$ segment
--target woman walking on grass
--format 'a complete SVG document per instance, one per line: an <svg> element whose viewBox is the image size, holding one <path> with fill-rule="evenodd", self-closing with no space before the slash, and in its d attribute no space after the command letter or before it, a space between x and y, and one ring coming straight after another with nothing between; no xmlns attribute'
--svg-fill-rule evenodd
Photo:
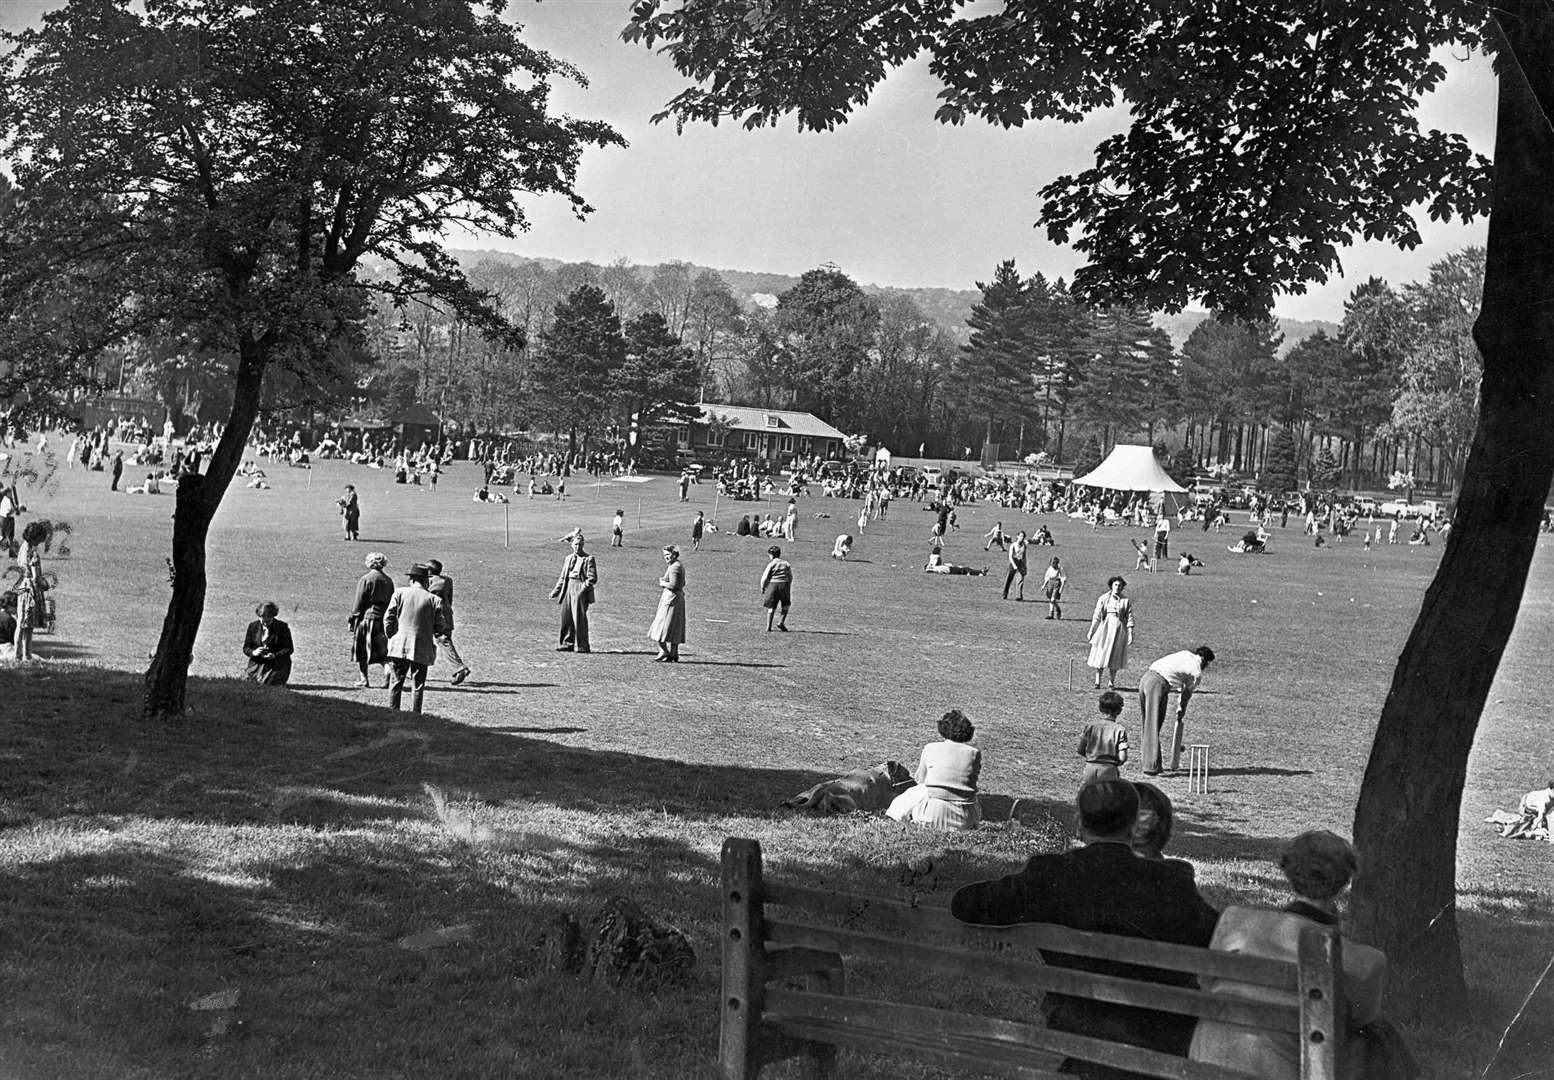
<svg viewBox="0 0 1554 1080"><path fill-rule="evenodd" d="M1116 673L1127 666L1127 651L1132 642L1134 623L1130 600L1123 595L1127 583L1119 574L1107 579L1108 591L1098 598L1087 636L1091 646L1087 663L1095 672L1095 687L1100 690L1102 671L1106 674L1109 689L1116 689Z"/></svg>
<svg viewBox="0 0 1554 1080"><path fill-rule="evenodd" d="M685 570L676 547L670 544L663 549L663 557L667 565L658 583L662 590L657 611L648 635L657 645L658 652L653 662L677 663L679 659L679 647L686 638Z"/></svg>

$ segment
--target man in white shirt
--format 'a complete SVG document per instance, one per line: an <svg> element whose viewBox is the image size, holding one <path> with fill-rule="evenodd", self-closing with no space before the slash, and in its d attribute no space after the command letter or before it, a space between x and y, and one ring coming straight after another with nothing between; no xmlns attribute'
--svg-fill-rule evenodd
<svg viewBox="0 0 1554 1080"><path fill-rule="evenodd" d="M1162 749L1160 736L1164 723L1170 695L1173 689L1179 696L1171 737L1170 770L1179 769L1184 714L1192 695L1203 678L1206 668L1215 658L1214 650L1205 645L1193 650L1183 650L1164 657L1151 664L1140 681L1139 696L1142 718L1143 770L1146 775L1159 775L1162 770Z"/></svg>
<svg viewBox="0 0 1554 1080"><path fill-rule="evenodd" d="M1154 557L1158 560L1164 560L1169 558L1169 537L1171 529L1170 519L1163 505L1155 523L1155 536Z"/></svg>

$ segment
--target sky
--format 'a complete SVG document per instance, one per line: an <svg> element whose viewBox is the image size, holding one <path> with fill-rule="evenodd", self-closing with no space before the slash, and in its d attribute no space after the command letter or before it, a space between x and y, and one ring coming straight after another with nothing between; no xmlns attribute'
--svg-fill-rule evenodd
<svg viewBox="0 0 1554 1080"><path fill-rule="evenodd" d="M506 15L525 26L525 40L577 65L589 78L588 88L558 83L553 101L557 111L610 122L631 145L585 153L578 188L596 211L579 223L559 199L526 202L531 228L516 239L454 234L448 243L572 261L655 263L682 260L713 268L798 274L828 262L865 284L969 289L990 278L999 262L1012 257L1023 275L1069 276L1082 260L1074 251L1049 243L1037 221L1043 185L1088 166L1094 146L1118 127L1120 111L1076 125L1041 124L1010 132L974 120L956 128L933 122L936 88L923 60L893 73L848 124L831 133L800 133L792 122L754 133L733 124L689 127L678 135L672 121L655 125L649 120L684 84L665 58L619 40L630 0L513 0ZM1278 303L1277 312L1289 318L1340 320L1348 292L1373 274L1397 283L1424 279L1430 264L1469 244L1484 243L1485 222L1438 224L1419 214L1424 244L1410 253L1380 244L1358 244L1341 252L1345 276ZM1443 89L1420 106L1424 126L1461 132L1480 153L1492 153L1495 85L1486 60L1443 56L1453 73ZM44 0L0 0L0 25L16 29L58 4Z"/></svg>

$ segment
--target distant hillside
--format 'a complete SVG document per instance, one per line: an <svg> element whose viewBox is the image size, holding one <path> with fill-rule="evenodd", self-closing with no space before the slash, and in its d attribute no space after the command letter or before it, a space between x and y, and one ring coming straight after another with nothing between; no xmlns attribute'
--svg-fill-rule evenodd
<svg viewBox="0 0 1554 1080"><path fill-rule="evenodd" d="M1161 314L1155 317L1155 324L1169 334L1174 346L1179 349L1198 325L1210 317L1210 313L1199 310L1189 309L1174 315ZM1301 340L1314 334L1319 330L1325 331L1329 337L1336 337L1340 329L1339 324L1321 320L1299 320L1280 318L1276 321L1285 338L1280 349L1281 356Z"/></svg>
<svg viewBox="0 0 1554 1080"><path fill-rule="evenodd" d="M912 299L926 315L950 331L958 340L965 341L969 333L966 323L972 308L982 297L976 289L961 290L933 287L903 288L860 283L865 292L876 296L904 295ZM765 272L704 267L693 265L693 273L710 270L720 276L739 300L746 305L760 305L758 298L775 297L795 286L799 279L795 276ZM488 250L456 250L452 252L467 268L484 259L513 264L537 263L551 270L563 265L563 260L528 257L511 253ZM1180 348L1195 327L1209 316L1206 311L1188 310L1175 315L1157 315L1155 324L1166 330L1175 346ZM1335 337L1339 326L1332 322L1280 319L1278 324L1286 337L1281 352L1320 329ZM654 267L642 266L639 270L650 271Z"/></svg>

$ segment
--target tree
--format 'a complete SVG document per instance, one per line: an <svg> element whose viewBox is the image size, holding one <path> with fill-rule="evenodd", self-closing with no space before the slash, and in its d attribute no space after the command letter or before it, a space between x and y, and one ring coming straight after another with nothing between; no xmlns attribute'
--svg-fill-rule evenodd
<svg viewBox="0 0 1554 1080"><path fill-rule="evenodd" d="M1104 458L1104 452L1099 439L1094 433L1087 437L1075 459L1074 474L1077 478L1086 475L1099 467Z"/></svg>
<svg viewBox="0 0 1554 1080"><path fill-rule="evenodd" d="M533 375L536 394L544 403L543 412L556 428L567 432L569 450L578 450L580 430L586 437L606 417L612 378L625 362L627 346L616 309L598 286L584 283L556 304L552 322L541 337L541 348Z"/></svg>
<svg viewBox="0 0 1554 1080"><path fill-rule="evenodd" d="M1310 487L1317 491L1331 491L1336 485L1339 474L1339 464L1329 447L1324 445L1319 449L1310 462L1308 472Z"/></svg>
<svg viewBox="0 0 1554 1080"><path fill-rule="evenodd" d="M646 311L624 327L625 351L623 362L609 374L609 393L623 430L640 433L650 426L665 423L690 423L701 416L696 400L700 388L693 354L669 328L662 314L657 311Z"/></svg>
<svg viewBox="0 0 1554 1080"><path fill-rule="evenodd" d="M1387 418L1391 407L1395 375L1384 366L1385 360L1376 352L1365 353L1352 350L1340 339L1332 339L1321 330L1299 342L1283 359L1292 386L1297 386L1302 415L1311 418L1318 434L1342 436L1349 444L1345 452L1350 464L1351 487L1358 487L1361 452L1366 436Z"/></svg>
<svg viewBox="0 0 1554 1080"><path fill-rule="evenodd" d="M955 1L884 0L861 12L814 0L777 5L725 0L638 0L623 36L664 52L693 82L663 112L682 123L736 117L757 128L792 112L807 130L827 130L845 121L889 71L924 52L942 83L938 118L956 124L973 115L1011 128L1036 120L1076 121L1123 101L1129 129L1100 143L1093 168L1048 184L1041 216L1052 240L1074 243L1088 258L1074 285L1092 300L1127 299L1157 310L1180 310L1192 297L1239 318L1266 318L1275 296L1326 279L1339 265L1338 247L1356 234L1412 247L1420 242L1413 209L1422 202L1433 218L1490 213L1483 305L1473 333L1484 363L1478 422L1463 475L1457 520L1384 704L1355 813L1355 839L1372 869L1355 886L1356 933L1390 955L1394 1007L1448 1020L1464 1015L1465 989L1455 915L1455 848L1466 763L1481 710L1515 620L1554 464L1554 257L1554 60L1554 10L1543 0L1515 0L1487 7L1462 1L1288 4L1015 0L973 13ZM1457 135L1421 130L1413 106L1447 77L1436 56L1451 46L1494 50L1500 87L1493 168Z"/></svg>
<svg viewBox="0 0 1554 1080"><path fill-rule="evenodd" d="M206 591L205 540L260 407L267 376L281 366L305 373L342 338L354 335L365 307L357 266L369 254L397 267L396 281L372 285L402 297L419 290L495 327L500 324L437 241L454 224L511 236L524 225L520 193L559 193L581 214L589 208L573 189L581 149L621 141L606 126L547 115L550 78L578 78L575 70L522 43L518 29L462 0L211 0L200 5L151 0L138 15L125 0L73 0L45 16L41 27L7 37L0 68L0 160L11 161L22 196L13 248L0 268L0 322L28 326L34 342L61 348L84 370L102 346L155 326L196 331L223 357L233 393L230 413L205 475L179 483L173 524L172 595L146 685L147 712L183 714L187 673ZM89 305L67 321L41 300L49 290ZM23 347L17 367L31 380L46 359Z"/></svg>
<svg viewBox="0 0 1554 1080"><path fill-rule="evenodd" d="M1086 368L1085 380L1076 395L1076 411L1084 420L1102 427L1104 443L1110 444L1123 434L1145 429L1152 441L1154 423L1161 413L1159 398L1167 402L1175 396L1175 379L1171 361L1172 350L1168 336L1153 327L1149 313L1131 305L1111 305L1094 312L1089 343L1092 355Z"/></svg>
<svg viewBox="0 0 1554 1080"><path fill-rule="evenodd" d="M1484 251L1471 247L1432 265L1427 281L1406 286L1403 295L1414 326L1397 375L1399 390L1392 404L1390 428L1397 434L1443 448L1449 458L1449 478L1454 487L1460 475L1461 457L1472 437L1478 405L1480 363L1472 332L1483 291Z"/></svg>
<svg viewBox="0 0 1554 1080"><path fill-rule="evenodd" d="M785 369L785 388L792 397L793 407L814 413L841 429L856 429L858 409L864 390L857 376L865 365L879 321L878 304L837 267L829 265L804 272L798 283L778 297L774 321L781 348L780 357Z"/></svg>
<svg viewBox="0 0 1554 1080"><path fill-rule="evenodd" d="M1297 485L1297 462L1295 440L1287 426L1277 427L1270 438L1261 479L1261 488L1276 498L1287 492L1294 490Z"/></svg>
<svg viewBox="0 0 1554 1080"><path fill-rule="evenodd" d="M982 420L981 442L1010 442L1008 428L1034 419L1037 415L1032 368L1034 357L1027 329L1029 292L1012 259L999 264L991 281L975 283L982 295L966 320L971 335L952 364L949 391L959 416Z"/></svg>

